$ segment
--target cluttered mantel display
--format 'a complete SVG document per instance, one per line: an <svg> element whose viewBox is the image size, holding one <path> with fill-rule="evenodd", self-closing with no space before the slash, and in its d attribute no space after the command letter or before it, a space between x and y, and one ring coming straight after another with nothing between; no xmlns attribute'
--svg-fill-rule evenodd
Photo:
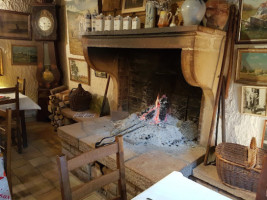
<svg viewBox="0 0 267 200"><path fill-rule="evenodd" d="M202 21L205 26L209 20L210 14L204 21L203 18L206 12L206 3L202 0L187 0L181 5L177 7L175 14L172 14L171 9L171 0L155 1L151 1L147 0L149 1L144 1L144 5L146 13L145 20L144 28L167 27L175 27L183 25L185 26L194 25L199 25ZM109 15L105 17L102 13L98 14L95 10L92 14L89 10L85 16L84 27L84 35L90 32L101 31L110 31L131 30L140 29L142 28L139 16L131 17L130 16L122 17L121 15L113 16ZM223 30L228 18L228 6L224 7L226 10L225 15L227 16L225 20L221 19L219 24L213 17L213 24L209 24L209 27L216 28ZM127 13L124 8L122 13Z"/></svg>

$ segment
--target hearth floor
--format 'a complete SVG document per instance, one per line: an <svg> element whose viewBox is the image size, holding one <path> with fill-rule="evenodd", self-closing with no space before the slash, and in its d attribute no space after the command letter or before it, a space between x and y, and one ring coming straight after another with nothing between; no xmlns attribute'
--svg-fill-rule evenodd
<svg viewBox="0 0 267 200"><path fill-rule="evenodd" d="M61 199L59 182L58 178L58 174L56 162L56 155L61 154L61 143L59 138L53 130L53 128L50 123L38 122L27 122L28 146L25 150L24 148L22 154L17 154L15 147L12 148L12 160L11 164L12 172L13 196L14 200L18 199L33 200L59 200ZM103 200L102 196L95 192L85 199L87 200ZM78 185L82 183L78 178L71 174L70 175L70 181L72 186Z"/></svg>
<svg viewBox="0 0 267 200"><path fill-rule="evenodd" d="M195 167L202 162L205 152L205 148L200 146L194 146L194 149L190 146L187 148L182 148L178 151L169 150L153 147L133 145L124 140L124 155L126 171L126 181L134 185L142 191L146 189L173 171L181 171L186 176L190 176ZM96 147L94 144L104 137L109 136L114 124L111 122L110 117L102 117L86 122L81 122L66 126L60 127L58 131L59 136L62 140L63 153L71 156L77 152L84 152ZM115 155L111 155L108 159L103 161L102 164L113 170L115 162ZM133 193L133 196L138 194Z"/></svg>
<svg viewBox="0 0 267 200"><path fill-rule="evenodd" d="M232 188L223 184L220 180L217 173L216 168L217 167L212 165L206 166L203 165L205 164L202 164L198 166L193 170L193 177L198 178L195 181L205 186L218 192L224 194L222 195L228 196L232 199L241 199L239 198L246 200L255 200L256 196L256 194L255 193L239 189Z"/></svg>

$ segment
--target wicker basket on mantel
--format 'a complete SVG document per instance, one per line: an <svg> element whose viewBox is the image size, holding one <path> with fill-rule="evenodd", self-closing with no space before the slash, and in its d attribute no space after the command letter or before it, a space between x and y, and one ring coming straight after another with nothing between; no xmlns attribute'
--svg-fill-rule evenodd
<svg viewBox="0 0 267 200"><path fill-rule="evenodd" d="M249 191L256 192L260 173L262 168L262 161L264 156L267 152L267 150L262 149L257 147L255 138L252 138L251 142L250 147L232 143L223 143L219 144L216 148L216 166L218 175L222 182L227 185L231 187L244 189Z"/></svg>

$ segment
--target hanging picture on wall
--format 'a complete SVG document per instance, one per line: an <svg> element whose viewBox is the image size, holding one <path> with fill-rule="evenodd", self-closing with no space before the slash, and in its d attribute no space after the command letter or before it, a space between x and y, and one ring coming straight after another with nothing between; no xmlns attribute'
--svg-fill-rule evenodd
<svg viewBox="0 0 267 200"><path fill-rule="evenodd" d="M3 64L3 59L2 50L0 47L0 76L3 76L4 75Z"/></svg>
<svg viewBox="0 0 267 200"><path fill-rule="evenodd" d="M267 41L267 25L266 4L266 0L242 0L240 6L241 6L240 10L241 10L240 16L239 29L238 42L243 43L265 42Z"/></svg>
<svg viewBox="0 0 267 200"><path fill-rule="evenodd" d="M237 49L237 63L235 80L237 82L254 85L267 85L267 64L266 66L267 60L267 49Z"/></svg>
<svg viewBox="0 0 267 200"><path fill-rule="evenodd" d="M127 13L138 12L145 11L145 8L146 0L123 0L122 3L122 13Z"/></svg>
<svg viewBox="0 0 267 200"><path fill-rule="evenodd" d="M35 46L29 46L15 45L11 45L11 53L12 65L37 65L37 58L38 60L37 51L37 47Z"/></svg>
<svg viewBox="0 0 267 200"><path fill-rule="evenodd" d="M0 10L0 38L13 39L26 40L30 40L31 38L31 31L30 18L30 14L17 12L14 11Z"/></svg>
<svg viewBox="0 0 267 200"><path fill-rule="evenodd" d="M95 76L101 78L107 78L107 74L108 73L104 72L95 71Z"/></svg>
<svg viewBox="0 0 267 200"><path fill-rule="evenodd" d="M70 77L70 80L81 83L88 84L89 86L90 80L89 82L90 72L87 62L83 60L71 58L69 58Z"/></svg>
<svg viewBox="0 0 267 200"><path fill-rule="evenodd" d="M81 41L81 36L84 34L85 30L85 20L84 16L88 11L89 10L91 14L95 12L96 13L98 13L98 0L67 0L66 3L67 17L68 29L69 43L70 53L74 55L83 55L83 49Z"/></svg>
<svg viewBox="0 0 267 200"><path fill-rule="evenodd" d="M261 116L266 116L266 87L247 86L242 86L242 96L241 111L243 114L247 114Z"/></svg>
<svg viewBox="0 0 267 200"><path fill-rule="evenodd" d="M265 120L264 125L263 133L262 138L261 148L262 148L267 150L267 120Z"/></svg>

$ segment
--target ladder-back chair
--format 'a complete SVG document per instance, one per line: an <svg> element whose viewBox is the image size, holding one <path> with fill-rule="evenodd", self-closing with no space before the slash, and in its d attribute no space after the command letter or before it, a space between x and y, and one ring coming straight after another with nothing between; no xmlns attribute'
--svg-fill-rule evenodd
<svg viewBox="0 0 267 200"><path fill-rule="evenodd" d="M27 139L26 125L25 118L25 112L24 110L20 110L20 114L21 126L21 130L23 142L23 147L27 147L28 146ZM26 82L25 78L23 79L22 79L18 77L17 78L17 83L19 88L19 92L24 95L26 94Z"/></svg>
<svg viewBox="0 0 267 200"><path fill-rule="evenodd" d="M257 200L267 200L267 155L265 155L263 159L263 165L260 176L257 188L256 199Z"/></svg>
<svg viewBox="0 0 267 200"><path fill-rule="evenodd" d="M124 163L123 142L123 136L116 136L115 143L92 150L88 152L82 154L67 161L65 155L59 156L57 158L58 167L59 171L60 181L62 200L76 200L81 199L85 197L94 191L95 191L108 184L113 182L118 181L119 197L115 198L117 200L127 200L126 194L125 171ZM117 168L116 170L110 173L101 176L88 182L76 187L71 190L69 176L69 171L71 171L86 164L91 163L97 160L105 157L112 154L116 154Z"/></svg>
<svg viewBox="0 0 267 200"><path fill-rule="evenodd" d="M11 129L12 113L11 109L7 109L4 111L5 110L0 110L0 115L4 120L1 127L0 128L0 143L1 153L3 154L4 166L5 171L7 178L11 194L12 194L12 188L11 169Z"/></svg>
<svg viewBox="0 0 267 200"><path fill-rule="evenodd" d="M12 110L12 117L15 118L15 122L14 126L12 123L12 128L15 127L15 135L12 136L12 139L14 142L16 137L17 148L18 146L18 152L21 153L22 151L21 133L20 127L20 115L19 110L20 112L19 103L19 94L18 85L17 83L15 87L7 88L0 88L0 94L4 94L6 93L11 94L9 93L14 93L14 98L4 99L6 98L1 99L0 102L0 106L6 104L15 104L15 109ZM8 105L7 107L9 107Z"/></svg>

